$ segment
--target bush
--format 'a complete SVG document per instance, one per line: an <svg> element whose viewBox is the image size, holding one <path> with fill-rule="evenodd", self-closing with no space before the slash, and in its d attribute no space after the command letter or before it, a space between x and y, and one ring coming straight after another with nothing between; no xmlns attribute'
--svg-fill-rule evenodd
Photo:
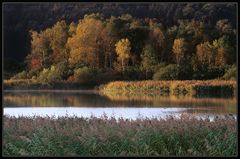
<svg viewBox="0 0 240 159"><path fill-rule="evenodd" d="M40 73L41 70L39 69L31 69L28 73L28 78L35 78L36 80L36 78Z"/></svg>
<svg viewBox="0 0 240 159"><path fill-rule="evenodd" d="M191 66L187 65L182 65L184 66L180 66L178 72L179 70L178 80L192 80L193 70Z"/></svg>
<svg viewBox="0 0 240 159"><path fill-rule="evenodd" d="M121 80L122 80L122 74L120 72L110 69L106 69L103 71L99 71L98 70L96 79L100 81L102 83L106 83L110 81Z"/></svg>
<svg viewBox="0 0 240 159"><path fill-rule="evenodd" d="M128 66L125 71L124 74L124 79L129 80L138 80L143 79L145 78L145 74L144 73L146 72L142 72L139 68L140 67ZM149 76L152 76L150 71L149 73L148 71Z"/></svg>
<svg viewBox="0 0 240 159"><path fill-rule="evenodd" d="M158 64L157 64L154 69L154 72L156 72L160 69L167 66L166 62L162 62Z"/></svg>
<svg viewBox="0 0 240 159"><path fill-rule="evenodd" d="M27 79L28 77L28 75L26 71L23 71L19 73L10 78L11 80L22 79Z"/></svg>
<svg viewBox="0 0 240 159"><path fill-rule="evenodd" d="M94 70L89 68L85 66L86 67L79 68L74 70L74 78L76 82L84 83L87 82L92 81L96 78L93 77L97 74L94 74Z"/></svg>
<svg viewBox="0 0 240 159"><path fill-rule="evenodd" d="M46 83L50 83L62 80L62 74L63 74L62 70L57 67L53 65L52 64L51 68L47 68L45 69L44 67L43 72L42 70L37 78L38 81L41 82Z"/></svg>
<svg viewBox="0 0 240 159"><path fill-rule="evenodd" d="M69 66L67 62L61 62L56 65L56 69L59 71L61 71L61 78L64 80L66 80L69 76L74 74L73 69L70 67Z"/></svg>
<svg viewBox="0 0 240 159"><path fill-rule="evenodd" d="M231 67L226 69L225 73L222 78L222 79L227 80L236 80L237 76L237 69L236 65L232 65Z"/></svg>
<svg viewBox="0 0 240 159"><path fill-rule="evenodd" d="M224 74L224 68L222 67L211 67L209 68L205 67L207 68L203 68L196 70L194 70L193 77L193 79L198 80L207 80L219 78L223 76Z"/></svg>
<svg viewBox="0 0 240 159"><path fill-rule="evenodd" d="M172 64L168 65L165 67L159 69L153 76L153 80L174 80L178 79L179 75L179 69L177 65L175 64Z"/></svg>

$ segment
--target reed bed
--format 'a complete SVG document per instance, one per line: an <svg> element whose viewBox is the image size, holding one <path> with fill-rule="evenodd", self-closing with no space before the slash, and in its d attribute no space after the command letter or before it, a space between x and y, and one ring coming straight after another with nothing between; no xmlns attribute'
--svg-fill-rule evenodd
<svg viewBox="0 0 240 159"><path fill-rule="evenodd" d="M15 117L3 116L3 152L4 156L237 156L237 124L235 119L230 116L224 119L216 118L213 123L208 120L210 119L198 120L195 118L189 118L187 114L182 114L178 120L170 116L166 119L145 119L129 120L112 118L108 121L106 116L101 118L97 118L93 117L89 118L67 117L56 118L48 117Z"/></svg>
<svg viewBox="0 0 240 159"><path fill-rule="evenodd" d="M114 92L116 93L121 92L121 93L125 92L135 94L155 94L170 95L168 94L175 95L180 95L201 96L217 95L230 96L234 96L236 93L236 81L218 80L191 80L181 81L175 80L177 81L131 81L127 82L123 81L119 81L111 82L107 84L103 85L100 86L100 90L103 92Z"/></svg>

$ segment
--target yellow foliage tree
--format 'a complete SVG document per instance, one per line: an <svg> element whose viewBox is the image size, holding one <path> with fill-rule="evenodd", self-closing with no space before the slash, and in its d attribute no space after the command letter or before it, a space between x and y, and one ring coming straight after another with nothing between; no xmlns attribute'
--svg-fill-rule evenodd
<svg viewBox="0 0 240 159"><path fill-rule="evenodd" d="M175 39L174 41L172 50L174 55L175 55L176 59L176 63L179 65L182 61L184 58L186 51L186 44L183 38L177 38L179 39Z"/></svg>
<svg viewBox="0 0 240 159"><path fill-rule="evenodd" d="M214 63L213 60L214 60L213 58L213 54L211 44L209 42L205 42L203 43L202 43L198 45L197 46L197 50L196 54L197 56L197 60L200 65L210 66Z"/></svg>
<svg viewBox="0 0 240 159"><path fill-rule="evenodd" d="M127 66L127 61L129 60L130 56L131 45L130 41L126 38L127 39L122 39L116 43L115 48L116 46L116 52L118 56L118 61L120 62L121 60L122 69L123 73L125 69L126 64Z"/></svg>
<svg viewBox="0 0 240 159"><path fill-rule="evenodd" d="M221 37L220 39L214 40L212 45L214 53L215 53L214 55L215 59L214 64L216 66L224 66L226 64L226 60L225 55L226 57L226 51L224 41Z"/></svg>
<svg viewBox="0 0 240 159"><path fill-rule="evenodd" d="M78 22L79 23L76 29L76 32L72 37L68 38L68 40L67 44L70 51L70 56L69 61L71 64L82 63L92 66L97 67L100 65L101 61L100 61L102 49L101 51L101 33L104 27L103 22L99 19L98 19L93 16L85 16L83 20Z"/></svg>

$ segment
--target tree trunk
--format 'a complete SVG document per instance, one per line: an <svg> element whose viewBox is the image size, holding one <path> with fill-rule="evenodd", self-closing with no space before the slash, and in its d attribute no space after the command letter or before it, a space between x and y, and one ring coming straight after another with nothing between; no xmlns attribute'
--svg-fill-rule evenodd
<svg viewBox="0 0 240 159"><path fill-rule="evenodd" d="M124 73L124 62L122 57L122 69Z"/></svg>

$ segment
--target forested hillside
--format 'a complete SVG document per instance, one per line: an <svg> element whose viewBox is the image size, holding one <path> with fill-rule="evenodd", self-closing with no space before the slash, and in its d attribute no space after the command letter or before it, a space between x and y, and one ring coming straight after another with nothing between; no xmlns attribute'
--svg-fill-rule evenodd
<svg viewBox="0 0 240 159"><path fill-rule="evenodd" d="M107 72L111 72L111 77L117 77L116 79L178 79L182 80L187 79L203 79L226 78L235 69L236 59L236 4L196 3L167 3L139 4L133 3L129 4L119 3L49 3L41 4L6 4L4 7L4 50L5 70L14 71L12 65L20 64L25 60L23 67L24 71L12 78L14 79L25 78L44 80L47 82L58 80L75 80L94 79L93 75L101 74L100 76ZM14 63L8 60L8 59L14 59L18 61Z"/></svg>

